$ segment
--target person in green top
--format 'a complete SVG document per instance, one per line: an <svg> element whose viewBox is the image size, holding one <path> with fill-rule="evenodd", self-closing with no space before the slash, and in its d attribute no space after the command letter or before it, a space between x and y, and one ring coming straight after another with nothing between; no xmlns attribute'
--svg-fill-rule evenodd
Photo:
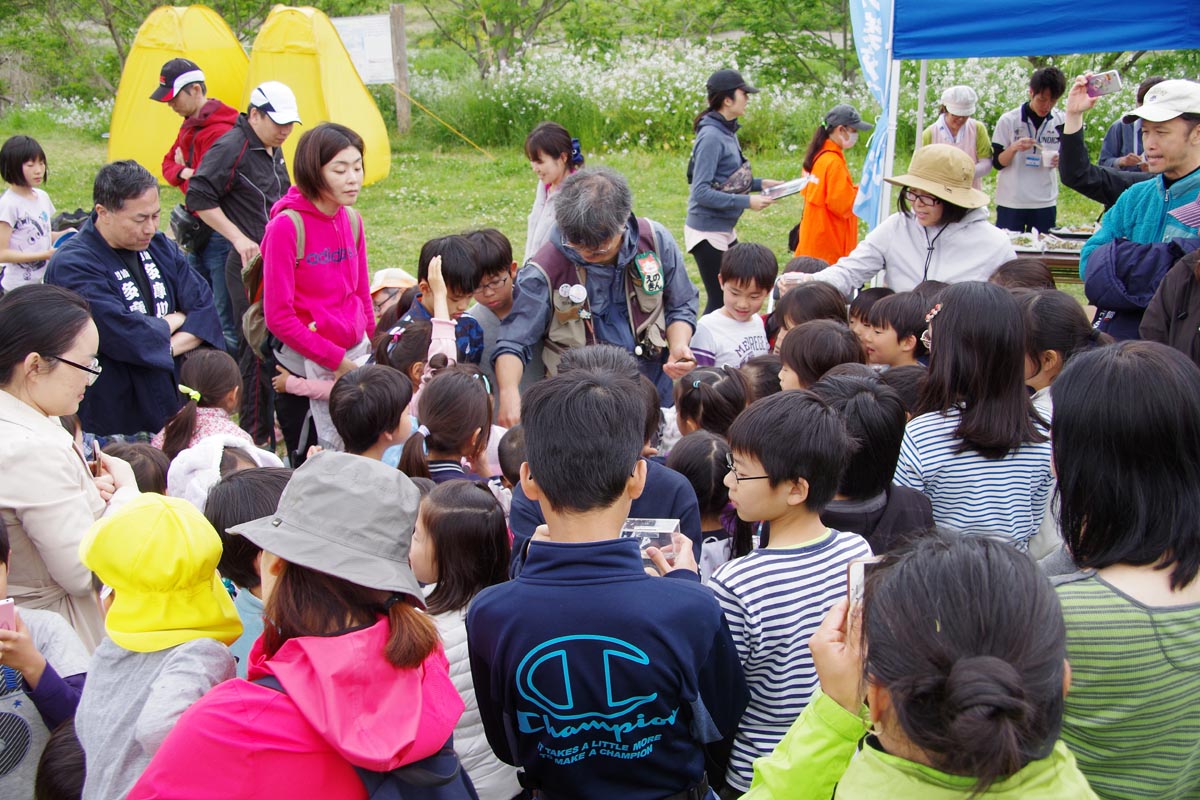
<svg viewBox="0 0 1200 800"><path fill-rule="evenodd" d="M771 755L756 760L752 787L742 800L817 800L1009 798L1013 800L1062 800L1096 797L1059 737L1064 695L1070 681L1062 613L1054 589L1029 557L998 538L934 533L889 554L867 572L861 613L849 613L847 599L833 607L809 643L821 688Z"/></svg>
<svg viewBox="0 0 1200 800"><path fill-rule="evenodd" d="M1062 735L1098 795L1113 800L1182 800L1200 797L1200 719L1194 701L1200 693L1200 430L1200 372L1185 354L1152 341L1128 341L1074 356L1055 382L1052 434L1061 501L1061 529L1068 552L1081 571L1055 579L1067 626L1067 649L1076 680L1066 703Z"/></svg>

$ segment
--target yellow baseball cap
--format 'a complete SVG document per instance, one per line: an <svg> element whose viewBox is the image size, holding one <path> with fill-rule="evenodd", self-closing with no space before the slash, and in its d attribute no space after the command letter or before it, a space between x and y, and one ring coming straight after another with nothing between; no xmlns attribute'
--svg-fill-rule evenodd
<svg viewBox="0 0 1200 800"><path fill-rule="evenodd" d="M229 595L215 570L223 550L219 537L205 517L188 501L146 492L117 511L93 524L79 545L80 560L114 590L114 600L105 620L107 633L117 645L134 652L157 652L199 638L213 638L229 645L242 634L242 625Z"/></svg>

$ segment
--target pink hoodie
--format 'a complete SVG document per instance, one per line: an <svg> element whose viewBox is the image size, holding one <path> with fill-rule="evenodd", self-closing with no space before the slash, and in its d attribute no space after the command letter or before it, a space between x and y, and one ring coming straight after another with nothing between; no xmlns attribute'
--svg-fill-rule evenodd
<svg viewBox="0 0 1200 800"><path fill-rule="evenodd" d="M354 765L380 772L416 762L438 751L450 737L465 707L448 675L448 664L440 644L418 669L405 670L394 667L382 656L389 632L386 618L375 625L338 636L289 639L271 659L263 658L261 637L250 652L249 679L272 673L286 690L286 695L239 678L217 685L181 717L128 797L185 800L217 797L252 800L315 797L355 800L368 797Z"/></svg>
<svg viewBox="0 0 1200 800"><path fill-rule="evenodd" d="M348 349L359 343L374 325L364 233L361 228L358 241L353 240L349 212L342 206L332 218L320 211L293 186L273 207L261 247L264 271L263 296L267 327L281 341L307 358L331 370L336 370ZM305 251L303 263L296 265L296 232L291 220L280 212L287 207L300 213L305 229Z"/></svg>

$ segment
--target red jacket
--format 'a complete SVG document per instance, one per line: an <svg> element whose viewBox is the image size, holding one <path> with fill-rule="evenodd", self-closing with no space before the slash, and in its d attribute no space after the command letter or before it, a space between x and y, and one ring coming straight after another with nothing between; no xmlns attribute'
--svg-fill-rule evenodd
<svg viewBox="0 0 1200 800"><path fill-rule="evenodd" d="M305 797L366 800L366 790L354 767L385 771L426 758L439 750L448 740L465 707L448 675L448 664L440 644L418 669L397 669L382 655L390 631L386 618L375 625L336 636L289 639L271 659L264 658L261 637L250 652L249 680L273 673L287 694L237 678L217 685L180 717L128 798L263 800Z"/></svg>
<svg viewBox="0 0 1200 800"><path fill-rule="evenodd" d="M185 168L176 162L175 153L177 148L182 150L187 166L195 170L211 145L231 128L238 118L238 111L214 98L209 98L198 114L184 120L176 139L164 157L162 164L162 173L167 182L180 188L186 194L188 182L180 177L180 172Z"/></svg>

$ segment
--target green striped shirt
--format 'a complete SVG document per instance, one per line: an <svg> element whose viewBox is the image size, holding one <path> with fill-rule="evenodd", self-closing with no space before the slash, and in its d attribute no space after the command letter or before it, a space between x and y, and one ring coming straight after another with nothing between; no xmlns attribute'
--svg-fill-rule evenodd
<svg viewBox="0 0 1200 800"><path fill-rule="evenodd" d="M1182 800L1200 797L1200 710L1196 706L1200 693L1200 604L1165 608L1147 606L1126 595L1092 573L1079 573L1055 579L1067 627L1068 658L1072 669L1072 683L1066 699L1062 736L1077 757L1078 765L1100 797L1121 800L1152 798L1159 800Z"/></svg>

